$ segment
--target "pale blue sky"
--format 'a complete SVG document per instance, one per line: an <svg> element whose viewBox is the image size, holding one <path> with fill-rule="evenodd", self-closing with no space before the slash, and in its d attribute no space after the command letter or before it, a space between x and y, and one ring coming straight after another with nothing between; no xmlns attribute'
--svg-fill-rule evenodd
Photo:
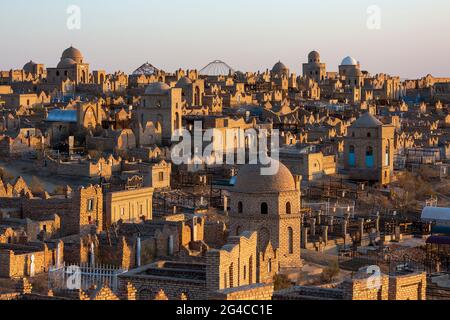
<svg viewBox="0 0 450 320"><path fill-rule="evenodd" d="M309 51L318 50L330 70L335 70L344 56L351 55L361 62L363 68L373 73L386 72L404 77L416 77L430 73L437 76L450 76L450 1L446 0L222 0L13 0L0 0L0 26L1 34L0 69L20 68L31 59L51 67L56 65L63 50L72 44L81 50L93 69L120 70L130 72L146 61L167 71L173 71L179 67L199 69L214 59L222 59L238 70L246 71L270 68L280 59L294 72L299 73ZM73 4L81 7L81 30L67 30L67 7ZM381 9L381 30L369 30L366 25L368 15L366 11L370 5L378 5Z"/></svg>

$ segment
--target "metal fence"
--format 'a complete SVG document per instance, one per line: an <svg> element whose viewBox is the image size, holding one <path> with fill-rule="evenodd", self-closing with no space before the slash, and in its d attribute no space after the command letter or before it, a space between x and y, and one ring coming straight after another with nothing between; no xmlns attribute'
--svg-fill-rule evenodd
<svg viewBox="0 0 450 320"><path fill-rule="evenodd" d="M97 265L83 264L77 265L73 264L71 265L65 265L58 267L50 267L48 275L48 287L55 292L60 292L76 290L88 290L94 287L100 288L105 285L108 285L116 293L118 289L118 276L128 271L121 268L109 265Z"/></svg>

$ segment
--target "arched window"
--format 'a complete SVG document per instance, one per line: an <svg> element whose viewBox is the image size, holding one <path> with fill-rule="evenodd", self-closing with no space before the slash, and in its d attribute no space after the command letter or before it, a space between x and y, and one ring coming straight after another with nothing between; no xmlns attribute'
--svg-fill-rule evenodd
<svg viewBox="0 0 450 320"><path fill-rule="evenodd" d="M385 158L385 165L388 166L390 165L390 147L389 142L387 146L386 145Z"/></svg>
<svg viewBox="0 0 450 320"><path fill-rule="evenodd" d="M242 202L238 202L238 213L243 213L243 203Z"/></svg>
<svg viewBox="0 0 450 320"><path fill-rule="evenodd" d="M293 254L294 253L293 236L293 230L290 226L288 229L288 242L289 254Z"/></svg>
<svg viewBox="0 0 450 320"><path fill-rule="evenodd" d="M233 263L231 263L231 265L229 267L229 287L232 288L234 287L233 279L234 269Z"/></svg>
<svg viewBox="0 0 450 320"><path fill-rule="evenodd" d="M366 161L365 161L367 169L368 168L373 168L374 166L374 159L373 148L371 147L367 147L366 152Z"/></svg>
<svg viewBox="0 0 450 320"><path fill-rule="evenodd" d="M350 146L349 149L349 164L351 167L355 167L356 165L355 148L354 146Z"/></svg>
<svg viewBox="0 0 450 320"><path fill-rule="evenodd" d="M266 204L265 202L261 204L261 214L266 215L268 214L268 207L267 202Z"/></svg>
<svg viewBox="0 0 450 320"><path fill-rule="evenodd" d="M292 203L288 202L286 204L286 214L290 214L292 213L291 210L291 204Z"/></svg>

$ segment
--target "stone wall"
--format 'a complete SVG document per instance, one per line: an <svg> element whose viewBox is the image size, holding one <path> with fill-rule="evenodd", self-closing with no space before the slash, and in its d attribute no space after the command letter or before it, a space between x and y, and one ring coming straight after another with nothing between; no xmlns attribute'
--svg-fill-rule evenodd
<svg viewBox="0 0 450 320"><path fill-rule="evenodd" d="M245 300L243 301L256 300L262 301L267 300L272 300L273 292L273 285L269 284L255 284L247 286L239 287L231 289L227 289L216 292L214 295L210 296L210 299L217 300L229 300L234 301Z"/></svg>
<svg viewBox="0 0 450 320"><path fill-rule="evenodd" d="M120 220L127 221L139 221L143 216L147 220L152 220L152 206L153 188L142 188L140 189L107 193L105 198L104 223L104 229L108 228L114 223Z"/></svg>
<svg viewBox="0 0 450 320"><path fill-rule="evenodd" d="M228 244L223 247L219 250L211 250L206 253L206 275L207 289L210 294L220 290L255 284L257 280L257 232L244 232L238 237L230 237Z"/></svg>
<svg viewBox="0 0 450 320"><path fill-rule="evenodd" d="M6 245L6 248L0 248L0 278L18 278L28 276L30 276L30 268L32 256L34 256L35 274L47 272L48 268L54 264L56 257L56 250L49 249L44 243L41 248L24 245Z"/></svg>
<svg viewBox="0 0 450 320"><path fill-rule="evenodd" d="M162 290L164 291L169 300L181 300L182 296L186 296L190 300L206 300L207 298L206 286L205 282L197 281L185 281L174 278L169 278L164 279L152 278L145 276L129 276L123 275L119 277L119 287L122 292L127 292L127 285L130 284L136 288L136 300L154 300L158 293Z"/></svg>
<svg viewBox="0 0 450 320"><path fill-rule="evenodd" d="M426 274L424 271L423 273L408 275L392 277L389 278L389 300L426 300L427 280Z"/></svg>
<svg viewBox="0 0 450 320"><path fill-rule="evenodd" d="M342 286L344 291L343 296L344 300L388 300L389 284L389 277L383 274L380 279L379 285L373 281L371 281L367 278L361 279L355 279L344 282Z"/></svg>

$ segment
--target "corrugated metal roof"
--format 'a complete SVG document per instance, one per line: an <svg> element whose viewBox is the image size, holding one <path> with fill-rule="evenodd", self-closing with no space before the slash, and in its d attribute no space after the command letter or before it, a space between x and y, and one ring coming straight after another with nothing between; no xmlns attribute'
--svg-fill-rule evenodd
<svg viewBox="0 0 450 320"><path fill-rule="evenodd" d="M51 122L67 122L76 123L77 121L77 111L75 110L64 110L56 109L49 112L48 116L46 121Z"/></svg>
<svg viewBox="0 0 450 320"><path fill-rule="evenodd" d="M421 215L422 220L429 221L450 221L450 208L438 207L425 207L422 212L422 217Z"/></svg>

